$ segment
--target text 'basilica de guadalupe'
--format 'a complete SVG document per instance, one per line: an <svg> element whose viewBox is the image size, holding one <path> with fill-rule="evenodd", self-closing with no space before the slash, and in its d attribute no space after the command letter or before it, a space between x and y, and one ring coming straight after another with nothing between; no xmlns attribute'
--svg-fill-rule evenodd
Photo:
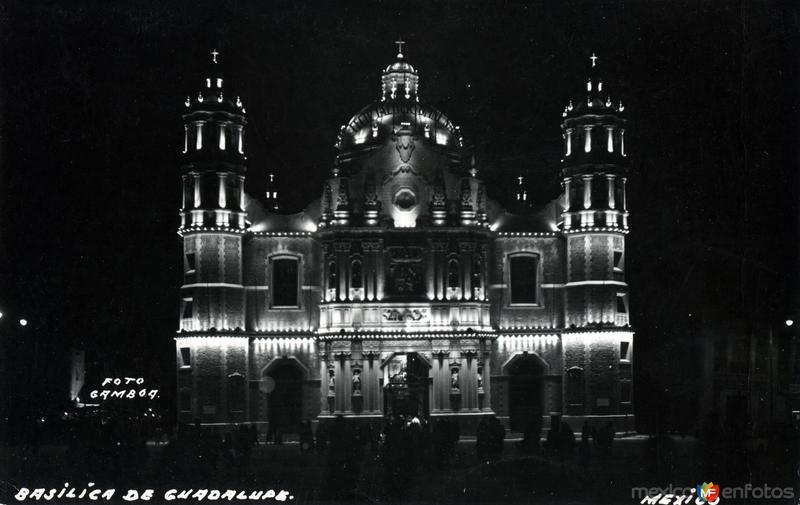
<svg viewBox="0 0 800 505"><path fill-rule="evenodd" d="M182 191L179 234L182 238L184 276L179 330L176 336L179 421L210 423L268 423L290 431L302 421L341 416L370 420L398 414L449 417L471 431L483 415L493 414L519 432L536 417L559 413L574 426L590 416L602 416L619 428L632 426L632 339L625 268L625 239L627 232L625 122L621 101L613 101L592 57L589 77L564 110L561 121L563 139L562 194L535 213L514 215L487 197L478 162L464 146L460 131L445 114L421 100L418 71L404 59L401 46L396 58L381 74L380 99L362 109L341 129L329 178L304 211L286 216L245 193L246 175L245 108L219 71L216 50L199 90L186 98L185 133L181 165Z"/></svg>

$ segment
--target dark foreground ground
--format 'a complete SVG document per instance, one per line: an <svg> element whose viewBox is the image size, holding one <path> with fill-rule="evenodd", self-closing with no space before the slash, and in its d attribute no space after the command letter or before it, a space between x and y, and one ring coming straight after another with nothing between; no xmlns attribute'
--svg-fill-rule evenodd
<svg viewBox="0 0 800 505"><path fill-rule="evenodd" d="M209 500L164 501L164 493L171 488L184 489L286 490L290 497L285 503L308 504L335 503L489 503L624 504L641 503L632 493L632 487L694 486L705 481L719 482L714 475L704 475L694 438L671 437L658 443L642 436L615 439L610 455L603 459L596 452L582 462L577 450L574 455L558 457L539 451L533 454L519 452L515 439L505 439L502 454L491 461L477 461L475 440L469 438L458 441L454 452L442 461L427 460L403 453L383 455L366 446L360 457L360 468L349 466L327 453L301 452L299 443L254 446L248 462L220 457L216 462L198 461L196 452L176 456L167 445L150 442L137 454L111 460L93 456L85 450L58 445L44 445L35 455L32 450L15 447L0 449L0 460L3 489L0 504L18 503L14 497L20 487L63 487L66 482L80 490L93 481L98 488L116 488L115 496L110 503L131 503L121 499L127 489L155 489L154 497L147 502L140 500L132 503L216 503ZM800 503L796 498L789 500L728 500L727 503ZM54 499L37 503L96 503L86 499ZM352 479L355 489L342 490L336 482ZM272 500L255 502L234 500L233 503L276 503ZM769 464L764 475L769 483Z"/></svg>

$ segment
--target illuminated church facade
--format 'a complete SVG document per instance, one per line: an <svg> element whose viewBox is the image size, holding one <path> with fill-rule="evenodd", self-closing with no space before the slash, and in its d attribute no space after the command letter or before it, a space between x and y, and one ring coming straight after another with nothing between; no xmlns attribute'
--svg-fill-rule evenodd
<svg viewBox="0 0 800 505"><path fill-rule="evenodd" d="M627 161L624 140L626 123L621 102L613 103L592 59L589 78L562 113L563 156L561 197L525 214L513 215L487 196L479 164L464 145L461 131L446 115L420 100L418 71L407 61L400 48L395 61L381 72L379 100L361 110L341 127L329 179L308 198L313 200L303 212L287 215L246 194L246 109L218 72L216 51L199 93L186 97L179 234L183 242L183 280L178 332L175 336L179 421L215 424L254 423L292 430L302 420L322 420L340 415L367 420L396 415L456 418L469 431L484 415L494 415L519 432L535 419L557 413L574 425L596 417L613 421L618 429L632 426L632 364L633 342L625 269Z"/></svg>

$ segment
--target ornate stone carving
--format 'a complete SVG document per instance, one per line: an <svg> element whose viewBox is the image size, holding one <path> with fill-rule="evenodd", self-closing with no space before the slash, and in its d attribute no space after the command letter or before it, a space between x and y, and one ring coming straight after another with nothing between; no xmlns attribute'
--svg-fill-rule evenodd
<svg viewBox="0 0 800 505"><path fill-rule="evenodd" d="M365 241L363 242L362 243L362 250L365 252L376 251L380 251L381 249L381 242L379 241Z"/></svg>
<svg viewBox="0 0 800 505"><path fill-rule="evenodd" d="M470 180L465 178L466 179L462 179L461 185L460 198L460 202L462 209L472 210L472 191L470 183Z"/></svg>
<svg viewBox="0 0 800 505"><path fill-rule="evenodd" d="M348 180L345 178L341 178L338 185L337 200L336 210L348 210L349 206L349 193Z"/></svg>
<svg viewBox="0 0 800 505"><path fill-rule="evenodd" d="M415 148L413 138L407 135L402 135L397 138L396 145L396 149L398 152L400 158L403 163L408 163Z"/></svg>
<svg viewBox="0 0 800 505"><path fill-rule="evenodd" d="M323 193L323 207L326 212L332 209L332 190L330 182L326 182Z"/></svg>
<svg viewBox="0 0 800 505"><path fill-rule="evenodd" d="M424 309L393 309L385 309L382 314L384 319L387 321L396 321L400 322L405 321L419 321L428 318L428 312Z"/></svg>
<svg viewBox="0 0 800 505"><path fill-rule="evenodd" d="M423 285L423 266L422 261L423 257L422 248L418 247L392 247L387 250L389 255L390 261L388 268L388 273L389 289L391 293L401 295L412 295L422 293Z"/></svg>
<svg viewBox="0 0 800 505"><path fill-rule="evenodd" d="M364 196L364 205L366 209L375 210L380 210L381 204L378 198L377 187L375 181L374 171L370 169L365 179Z"/></svg>
<svg viewBox="0 0 800 505"><path fill-rule="evenodd" d="M343 241L339 242L334 242L333 247L334 245L334 251L339 252L349 252L351 249L351 243L346 241Z"/></svg>

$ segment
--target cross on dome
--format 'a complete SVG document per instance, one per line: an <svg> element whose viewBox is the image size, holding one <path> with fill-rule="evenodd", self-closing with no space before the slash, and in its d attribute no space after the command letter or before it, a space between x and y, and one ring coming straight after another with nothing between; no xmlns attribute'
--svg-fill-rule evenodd
<svg viewBox="0 0 800 505"><path fill-rule="evenodd" d="M592 59L592 67L593 69L596 65L596 60L599 58L595 55L594 51L592 55L590 58L591 61Z"/></svg>
<svg viewBox="0 0 800 505"><path fill-rule="evenodd" d="M394 42L398 45L398 51L397 58L403 58L402 47L406 42L401 39Z"/></svg>
<svg viewBox="0 0 800 505"><path fill-rule="evenodd" d="M216 64L218 63L217 58L220 53L215 49L213 49L210 54L212 55L212 60L214 64Z"/></svg>

